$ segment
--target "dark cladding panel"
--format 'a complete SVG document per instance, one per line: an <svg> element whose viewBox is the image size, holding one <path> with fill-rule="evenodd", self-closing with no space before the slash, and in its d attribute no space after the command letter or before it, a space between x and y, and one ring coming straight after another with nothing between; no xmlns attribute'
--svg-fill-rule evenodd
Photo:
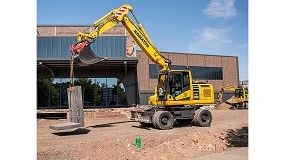
<svg viewBox="0 0 285 160"><path fill-rule="evenodd" d="M76 38L72 37L60 37L61 43L59 47L60 47L60 53L59 57L68 57L70 56L70 52L69 49L71 44L73 44L77 43L76 40Z"/></svg>
<svg viewBox="0 0 285 160"><path fill-rule="evenodd" d="M189 70L191 71L193 79L198 80L223 80L223 72L222 67L209 67L193 66L189 66ZM152 79L157 78L158 72L159 72L155 64L149 64L149 78ZM186 70L187 68L186 66L172 65L171 68L173 70Z"/></svg>
<svg viewBox="0 0 285 160"><path fill-rule="evenodd" d="M124 36L100 36L102 37L98 37L91 45L91 48L95 54L96 54L103 57L125 57L126 55L126 37Z"/></svg>
<svg viewBox="0 0 285 160"><path fill-rule="evenodd" d="M193 66L189 66L189 70L191 71L192 75L192 76L194 79L203 80L223 80L223 76L222 67L207 67Z"/></svg>
<svg viewBox="0 0 285 160"><path fill-rule="evenodd" d="M149 64L149 78L153 79L151 78L157 78L158 76L159 70L157 66L153 64Z"/></svg>
<svg viewBox="0 0 285 160"><path fill-rule="evenodd" d="M186 70L188 68L186 66L172 65L171 68L173 70Z"/></svg>
<svg viewBox="0 0 285 160"><path fill-rule="evenodd" d="M42 57L46 57L47 56L47 52L45 42L43 38L42 37L38 37L37 40L37 57L40 57L38 56Z"/></svg>
<svg viewBox="0 0 285 160"><path fill-rule="evenodd" d="M69 51L70 46L76 43L76 38L74 37L37 37L37 58L50 60L57 59L69 59L70 55L70 49ZM91 45L91 49L92 49L94 53L102 57L125 57L126 51L126 37L124 36L101 36L96 39Z"/></svg>

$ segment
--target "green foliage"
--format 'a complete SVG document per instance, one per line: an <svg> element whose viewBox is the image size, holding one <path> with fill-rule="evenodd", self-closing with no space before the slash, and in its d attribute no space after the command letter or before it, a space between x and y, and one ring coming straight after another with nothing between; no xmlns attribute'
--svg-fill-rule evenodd
<svg viewBox="0 0 285 160"><path fill-rule="evenodd" d="M55 106L59 105L59 93L60 95L58 88L57 90L55 84L51 83L53 82L53 79L49 78L51 79L38 79L37 82L37 88L38 102L38 106L41 107L51 106Z"/></svg>
<svg viewBox="0 0 285 160"><path fill-rule="evenodd" d="M68 83L64 83L60 84L60 83L55 84L53 83L54 79L49 78L51 79L38 79L37 82L38 103L38 107L59 106L60 106L60 97L61 99L61 105L66 105L67 103L67 93ZM101 84L98 82L92 83L92 80L88 78L76 78L74 81L74 85L77 86L81 86L83 94L83 99L85 103L84 105L92 105L98 106L102 105L102 99L103 101L102 92L103 89L108 87L105 83L101 83ZM113 95L118 95L118 97L121 101L121 105L127 105L127 100L126 96L125 91L121 86L122 85L115 86L117 85L113 85L114 88L112 92ZM61 96L60 93L60 89L61 91Z"/></svg>
<svg viewBox="0 0 285 160"><path fill-rule="evenodd" d="M98 82L92 84L92 80L88 78L78 78L74 80L74 85L77 86L81 86L83 94L83 98L85 103L88 103L88 105L94 105L94 101L96 105L100 105L101 103L101 92L102 94L101 87Z"/></svg>
<svg viewBox="0 0 285 160"><path fill-rule="evenodd" d="M95 105L97 106L101 105L102 101L102 95L101 97L102 93L102 89L99 83L100 82L97 82L92 84L93 86L95 95L94 96Z"/></svg>

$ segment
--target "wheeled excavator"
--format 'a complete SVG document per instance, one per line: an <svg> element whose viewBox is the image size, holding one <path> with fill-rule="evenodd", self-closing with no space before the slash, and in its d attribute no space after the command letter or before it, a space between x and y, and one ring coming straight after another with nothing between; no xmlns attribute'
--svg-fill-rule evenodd
<svg viewBox="0 0 285 160"><path fill-rule="evenodd" d="M217 98L216 104L219 105L223 102L222 100L224 92L225 91L229 91L234 92L234 96L225 102L231 105L236 109L240 109L242 108L244 109L248 107L248 89L247 87L243 87L241 86L237 87L229 85L225 86L221 86L221 88L218 95L218 100Z"/></svg>
<svg viewBox="0 0 285 160"><path fill-rule="evenodd" d="M139 23L133 12L132 6L125 4L118 8L111 11L92 24L93 30L88 33L81 32L77 34L77 40L78 42L70 47L71 52L76 55L76 59L81 62L87 64L92 64L104 60L104 58L100 57L93 53L89 45L94 42L98 36L120 23L122 24L138 45L148 57L153 62L159 67L159 73L157 77L157 85L154 89L154 95L148 98L148 103L151 107L144 110L139 110L132 112L132 120L139 121L142 126L146 126L150 125L156 127L154 128L165 130L173 127L174 121L185 124L192 124L203 127L209 127L212 121L212 114L207 107L214 104L214 89L212 84L193 81L192 75L190 70L171 70L171 60L163 56L152 42L141 23ZM133 21L129 15L130 12L135 21Z"/></svg>

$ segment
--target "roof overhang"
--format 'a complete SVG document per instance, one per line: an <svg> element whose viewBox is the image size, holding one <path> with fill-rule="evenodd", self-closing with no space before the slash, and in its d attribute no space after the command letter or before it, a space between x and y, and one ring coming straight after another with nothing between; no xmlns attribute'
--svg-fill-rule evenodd
<svg viewBox="0 0 285 160"><path fill-rule="evenodd" d="M128 57L122 58L115 58L113 57L97 63L90 65L84 65L84 66L76 64L73 65L74 67L75 76L82 77L91 77L89 76L95 77L114 76L115 78L116 72L121 72L121 71L125 73L125 75L128 70L128 68L131 68L136 69L138 61L138 58L126 58ZM70 59L63 58L59 59L50 59L38 58L37 61L37 68L38 78L69 78L70 68ZM108 74L105 73L108 72Z"/></svg>

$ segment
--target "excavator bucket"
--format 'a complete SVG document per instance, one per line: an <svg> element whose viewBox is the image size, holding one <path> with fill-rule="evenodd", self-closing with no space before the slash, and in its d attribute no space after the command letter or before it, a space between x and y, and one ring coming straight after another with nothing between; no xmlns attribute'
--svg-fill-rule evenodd
<svg viewBox="0 0 285 160"><path fill-rule="evenodd" d="M79 56L78 57L81 62L87 64L94 64L106 59L107 58L98 57L100 56L95 55L91 49L90 44L87 44L79 54Z"/></svg>
<svg viewBox="0 0 285 160"><path fill-rule="evenodd" d="M97 63L106 59L108 58L106 58L100 57L93 53L92 49L91 51L90 43L89 43L86 41L84 41L76 44L70 47L71 51L76 54L74 61L75 64L89 65Z"/></svg>

